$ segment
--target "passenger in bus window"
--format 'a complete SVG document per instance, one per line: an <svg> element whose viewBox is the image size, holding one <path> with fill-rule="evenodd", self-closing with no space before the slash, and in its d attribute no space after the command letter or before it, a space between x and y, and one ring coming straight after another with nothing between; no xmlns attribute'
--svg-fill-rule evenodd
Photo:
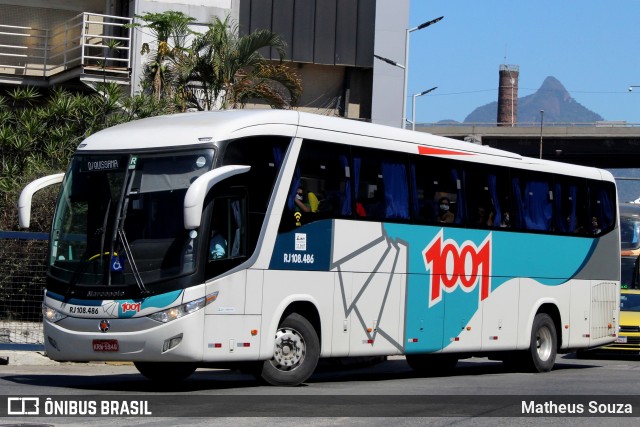
<svg viewBox="0 0 640 427"><path fill-rule="evenodd" d="M474 222L474 226L479 227L483 227L492 226L493 222L493 213L487 214L487 210L483 207L478 207L476 212L476 216Z"/></svg>
<svg viewBox="0 0 640 427"><path fill-rule="evenodd" d="M594 215L591 220L591 230L592 234L596 235L601 233L601 229L599 226L598 220Z"/></svg>
<svg viewBox="0 0 640 427"><path fill-rule="evenodd" d="M507 211L505 211L502 217L502 219L500 225L501 228L508 228L511 226L510 219L510 213Z"/></svg>
<svg viewBox="0 0 640 427"><path fill-rule="evenodd" d="M441 223L454 223L455 216L450 210L450 202L448 198L442 197L439 201L439 219Z"/></svg>
<svg viewBox="0 0 640 427"><path fill-rule="evenodd" d="M318 210L319 202L317 196L312 192L308 192L305 196L305 192L303 187L298 187L297 192L295 198L296 211L301 212L317 212Z"/></svg>
<svg viewBox="0 0 640 427"><path fill-rule="evenodd" d="M211 234L209 250L209 259L220 259L225 257L227 248L227 242L225 238L213 227Z"/></svg>

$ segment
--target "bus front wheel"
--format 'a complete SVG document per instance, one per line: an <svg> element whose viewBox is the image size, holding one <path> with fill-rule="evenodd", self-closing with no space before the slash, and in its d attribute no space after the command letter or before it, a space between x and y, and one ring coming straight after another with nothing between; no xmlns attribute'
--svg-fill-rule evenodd
<svg viewBox="0 0 640 427"><path fill-rule="evenodd" d="M274 346L274 357L270 360L264 362L260 374L261 379L272 385L279 386L293 386L301 384L313 374L319 360L320 348L319 340L315 329L307 319L296 313L292 313L282 321L276 333Z"/></svg>

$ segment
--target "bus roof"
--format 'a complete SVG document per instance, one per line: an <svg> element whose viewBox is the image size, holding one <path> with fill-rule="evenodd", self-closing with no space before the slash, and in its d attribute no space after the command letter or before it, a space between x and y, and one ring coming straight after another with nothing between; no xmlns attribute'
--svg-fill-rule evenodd
<svg viewBox="0 0 640 427"><path fill-rule="evenodd" d="M258 135L275 135L325 140L339 142L357 143L353 136L364 137L365 145L408 152L407 143L434 148L436 155L455 158L464 155L468 160L475 161L467 154L491 156L497 164L517 165L566 174L614 181L613 177L605 171L587 167L562 164L562 169L558 168L558 162L529 158L513 153L469 142L456 140L440 136L358 121L290 110L254 109L185 113L159 116L133 121L102 130L84 140L78 147L78 152L93 152L107 150L139 150L155 148L166 148L191 147L212 142Z"/></svg>

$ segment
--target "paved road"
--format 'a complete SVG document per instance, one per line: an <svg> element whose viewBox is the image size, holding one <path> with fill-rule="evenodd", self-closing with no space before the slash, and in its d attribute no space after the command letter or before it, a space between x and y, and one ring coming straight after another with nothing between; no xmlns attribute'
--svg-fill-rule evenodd
<svg viewBox="0 0 640 427"><path fill-rule="evenodd" d="M587 405L588 401L625 403L632 395L634 417L640 417L640 358L619 359L577 360L571 355L560 355L554 371L544 374L530 374L507 372L500 363L482 359L471 359L460 362L454 374L423 379L412 372L402 357L395 357L374 366L341 368L323 366L303 387L281 388L264 386L251 377L234 371L202 369L177 387L162 388L146 380L130 365L93 364L21 365L0 366L0 389L5 396L34 396L96 400L123 399L129 401L148 400L152 412L161 413L165 418L146 417L10 418L13 423L42 423L50 425L148 425L155 422L161 425L259 425L298 426L302 423L312 426L345 425L408 425L422 425L426 422L437 425L556 425L560 422L567 425L638 425L639 418L589 418L570 416L561 418L545 417L492 417L519 410L523 397L539 405L552 400L577 398L576 404Z"/></svg>

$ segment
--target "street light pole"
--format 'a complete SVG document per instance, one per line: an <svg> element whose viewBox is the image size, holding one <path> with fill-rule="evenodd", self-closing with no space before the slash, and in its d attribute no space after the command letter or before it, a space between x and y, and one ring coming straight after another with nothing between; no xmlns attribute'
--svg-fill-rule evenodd
<svg viewBox="0 0 640 427"><path fill-rule="evenodd" d="M412 130L415 131L415 125L416 121L415 117L416 105L416 98L418 97L426 94L437 89L437 87L433 87L418 94L414 94L413 96L412 105Z"/></svg>
<svg viewBox="0 0 640 427"><path fill-rule="evenodd" d="M407 68L403 65L398 63L397 62L387 58L374 54L373 56L378 59L391 65L396 66L400 68L404 69Z"/></svg>
<svg viewBox="0 0 640 427"><path fill-rule="evenodd" d="M406 122L406 108L408 85L408 72L409 50L409 45L410 33L427 27L438 22L444 18L444 15L430 21L425 22L416 27L412 28L406 30L405 41L405 52L404 83L403 92L402 113L402 117L401 128L404 129Z"/></svg>

